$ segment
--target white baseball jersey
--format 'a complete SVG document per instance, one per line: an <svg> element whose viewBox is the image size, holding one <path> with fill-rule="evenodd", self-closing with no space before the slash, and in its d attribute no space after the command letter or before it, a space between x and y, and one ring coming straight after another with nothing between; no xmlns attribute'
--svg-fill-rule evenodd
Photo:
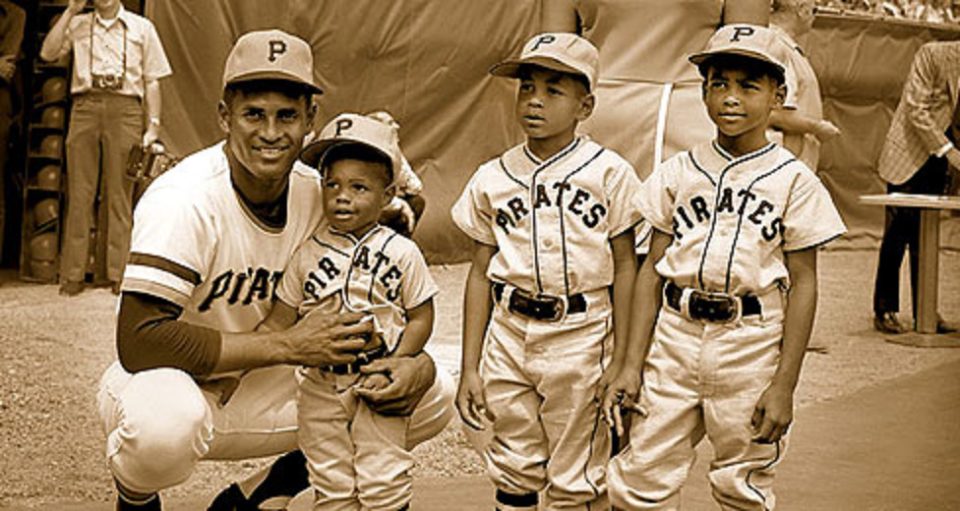
<svg viewBox="0 0 960 511"><path fill-rule="evenodd" d="M508 283L533 294L568 295L609 287L613 280L613 258L609 240L636 225L642 219L635 198L641 183L631 165L616 153L582 136L547 160L542 162L523 144L480 166L453 207L451 213L457 226L476 241L500 248L489 264L487 276L492 281Z"/></svg>
<svg viewBox="0 0 960 511"><path fill-rule="evenodd" d="M360 239L351 234L335 231L325 221L297 250L285 272L277 292L278 299L297 309L301 317L311 310L318 308L326 312L369 311L374 313L389 350L393 350L406 323L406 311L423 304L439 292L417 244L385 226L376 226Z"/></svg>
<svg viewBox="0 0 960 511"><path fill-rule="evenodd" d="M226 332L251 332L269 312L276 287L293 252L316 228L323 216L319 177L316 171L298 162L294 166L290 176L286 225L279 229L266 226L244 207L232 185L222 142L191 155L153 182L137 206L134 217L130 258L124 274L124 290L146 293L171 301L183 308L182 320Z"/></svg>
<svg viewBox="0 0 960 511"><path fill-rule="evenodd" d="M714 141L676 155L655 169L641 187L640 204L645 219L656 229L673 235L674 240L656 266L658 272L678 285L717 292L763 294L781 283L789 285L783 254L823 244L845 233L845 226L828 192L814 173L788 151L772 143L755 152L738 157L732 156Z"/></svg>

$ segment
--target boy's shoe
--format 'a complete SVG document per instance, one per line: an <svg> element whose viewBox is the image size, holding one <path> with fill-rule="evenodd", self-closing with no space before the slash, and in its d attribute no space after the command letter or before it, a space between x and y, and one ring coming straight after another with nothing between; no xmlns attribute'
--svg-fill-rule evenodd
<svg viewBox="0 0 960 511"><path fill-rule="evenodd" d="M138 504L131 503L118 495L117 500L116 511L161 511L162 509L161 500L159 494L156 494L146 502Z"/></svg>
<svg viewBox="0 0 960 511"><path fill-rule="evenodd" d="M75 296L81 293L84 289L84 283L80 281L65 281L61 283L59 290L59 294L70 297Z"/></svg>
<svg viewBox="0 0 960 511"><path fill-rule="evenodd" d="M907 330L899 320L897 314L894 312L886 312L875 315L874 320L874 328L878 331L890 334L899 334L903 333Z"/></svg>

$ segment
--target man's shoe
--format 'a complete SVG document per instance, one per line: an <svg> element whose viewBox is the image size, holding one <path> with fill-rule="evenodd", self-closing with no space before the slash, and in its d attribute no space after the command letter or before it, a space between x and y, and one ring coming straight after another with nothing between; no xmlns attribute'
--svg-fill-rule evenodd
<svg viewBox="0 0 960 511"><path fill-rule="evenodd" d="M899 320L895 312L884 312L875 316L874 321L874 328L878 331L890 334L899 334L904 333L906 329Z"/></svg>
<svg viewBox="0 0 960 511"><path fill-rule="evenodd" d="M71 297L80 294L84 289L84 283L79 281L65 281L61 283L58 294Z"/></svg>
<svg viewBox="0 0 960 511"><path fill-rule="evenodd" d="M955 332L960 331L960 327L956 324L951 322L948 322L943 319L938 317L936 328L937 334L950 334Z"/></svg>

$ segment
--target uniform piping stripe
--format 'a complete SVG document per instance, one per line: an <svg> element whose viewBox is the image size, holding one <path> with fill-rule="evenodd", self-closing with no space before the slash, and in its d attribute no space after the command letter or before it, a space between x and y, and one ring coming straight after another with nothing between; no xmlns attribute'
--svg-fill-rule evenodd
<svg viewBox="0 0 960 511"><path fill-rule="evenodd" d="M563 203L559 196L557 203L561 235L561 247L563 258L564 288L566 297L570 295L568 263L566 240ZM572 177L588 166L594 161L603 153L605 149L601 147L601 149L584 163L567 175L561 182L566 185ZM560 187L560 193L561 195L564 187Z"/></svg>
<svg viewBox="0 0 960 511"><path fill-rule="evenodd" d="M791 253L809 249L823 245L824 245L838 238L843 235L841 233L837 233L823 240L800 247L794 248L790 250L784 250L784 253Z"/></svg>
<svg viewBox="0 0 960 511"><path fill-rule="evenodd" d="M349 262L347 272L344 278L344 284L341 290L341 298L342 304L346 307L348 311L356 311L350 301L350 285L354 263L356 256L356 252L359 247L363 246L363 243L382 228L378 225L366 233L362 238L358 239L349 234L331 231L333 233L349 239L354 244L353 249L349 255Z"/></svg>
<svg viewBox="0 0 960 511"><path fill-rule="evenodd" d="M695 168L707 178L711 185L716 186L716 183L711 175L704 169L702 167L699 163L695 158L692 152L688 152L691 161Z"/></svg>
<svg viewBox="0 0 960 511"><path fill-rule="evenodd" d="M703 278L703 274L706 258L715 229L717 218L717 211L721 195L723 179L728 171L738 165L759 157L774 149L776 145L771 143L760 150L749 154L727 165L721 172L720 177L715 187L715 200L711 222L710 230L702 252L698 272L698 280L700 289L705 289ZM714 140L712 143L715 149L719 151L721 149Z"/></svg>
<svg viewBox="0 0 960 511"><path fill-rule="evenodd" d="M351 255L344 251L339 248L325 242L321 240L315 235L311 236L311 240L318 244L320 246L326 249L336 252L336 253L345 257L349 257Z"/></svg>
<svg viewBox="0 0 960 511"><path fill-rule="evenodd" d="M567 155L571 153L579 146L582 139L578 137L572 143L538 167L534 171L531 178L530 192L531 216L531 243L533 247L535 275L538 291L542 293L543 287L540 272L538 243L537 242L537 218L536 209L531 206L537 203L533 193L536 188L536 180L540 172L546 169Z"/></svg>
<svg viewBox="0 0 960 511"><path fill-rule="evenodd" d="M506 167L502 157L498 159L500 167L506 176L513 181L525 189L530 189L527 185L513 175L509 171Z"/></svg>
<svg viewBox="0 0 960 511"><path fill-rule="evenodd" d="M525 144L522 148L523 151L530 161L536 165L538 165L542 163L537 157L531 153L529 149Z"/></svg>
<svg viewBox="0 0 960 511"><path fill-rule="evenodd" d="M738 220L733 242L729 253L725 279L724 292L729 292L731 276L732 261L734 257L740 232L742 231L743 217L745 212L742 207L738 215ZM766 173L761 175L756 178L747 186L746 191L751 191L754 185L759 182L776 173L787 165L797 160L791 158Z"/></svg>
<svg viewBox="0 0 960 511"><path fill-rule="evenodd" d="M368 289L367 296L367 301L372 304L373 296L373 290L377 275L376 273L372 273ZM383 243L380 248L380 253L385 253L387 247L390 243L399 233L393 231Z"/></svg>
<svg viewBox="0 0 960 511"><path fill-rule="evenodd" d="M770 509L767 505L766 498L760 490L751 483L751 476L759 469L750 469L747 473L745 480L745 483L750 490L760 498L764 510L767 511ZM774 458L758 470L767 470L774 466L780 459L781 455L781 445L782 439L775 442L776 452Z"/></svg>
<svg viewBox="0 0 960 511"><path fill-rule="evenodd" d="M199 272L180 264L160 256L136 252L132 252L129 257L128 264L135 265L141 265L155 268L170 273L195 286L200 284L201 278Z"/></svg>

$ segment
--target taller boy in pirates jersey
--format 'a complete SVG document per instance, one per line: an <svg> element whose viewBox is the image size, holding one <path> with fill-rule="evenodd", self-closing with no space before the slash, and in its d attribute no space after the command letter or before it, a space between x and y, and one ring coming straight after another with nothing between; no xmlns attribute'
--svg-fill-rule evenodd
<svg viewBox="0 0 960 511"><path fill-rule="evenodd" d="M630 289L636 269L632 229L641 219L633 199L640 184L632 167L616 153L576 134L576 126L593 112L598 52L588 41L573 34L546 33L530 39L519 58L494 66L493 75L520 78L515 114L528 140L479 168L452 209L454 221L476 243L465 291L462 371L457 403L462 419L471 427L482 428L482 416L493 417L493 440L482 454L497 491L498 509L536 509L540 490L544 490L545 509L602 509L606 502L604 468L610 448L608 429L602 425L596 397L614 349L620 349L627 330Z"/></svg>
<svg viewBox="0 0 960 511"><path fill-rule="evenodd" d="M306 457L314 493L315 509L407 509L411 497L413 457L406 445L407 417L382 415L371 409L355 390L384 387L387 376L381 373L361 376L358 369L375 358L411 356L421 352L432 332L434 316L433 297L438 291L417 244L378 222L382 209L393 199L393 186L402 166L397 129L376 117L345 113L334 119L322 130L319 140L304 150L304 160L320 169L322 177L324 220L294 254L278 287L277 302L263 325L270 330L284 330L309 313L368 312L374 315L377 327L361 357L355 363L302 368L298 404L299 444Z"/></svg>
<svg viewBox="0 0 960 511"><path fill-rule="evenodd" d="M642 213L654 229L650 254L637 276L627 358L604 394L603 409L619 425L621 406L640 413L632 422L629 448L612 459L608 473L611 502L622 509L677 509L680 490L694 459L694 448L706 432L716 451L709 475L714 495L724 509L774 509L773 470L784 452L784 435L792 419L793 395L813 322L817 301L816 248L846 231L830 197L814 173L789 152L767 141L765 131L770 113L784 100L782 47L769 29L750 25L726 25L711 38L705 51L690 57L704 77L703 96L709 115L718 128L716 140L676 155L655 170L640 188Z"/></svg>

